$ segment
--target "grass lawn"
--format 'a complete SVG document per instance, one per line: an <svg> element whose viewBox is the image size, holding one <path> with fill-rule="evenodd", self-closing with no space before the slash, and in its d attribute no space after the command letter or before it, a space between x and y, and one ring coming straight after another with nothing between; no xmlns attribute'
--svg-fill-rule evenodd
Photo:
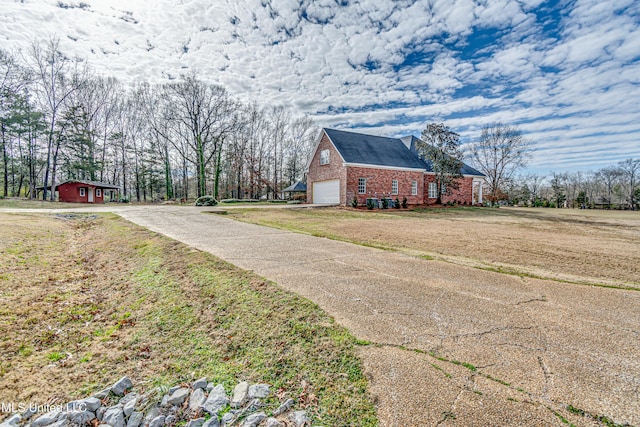
<svg viewBox="0 0 640 427"><path fill-rule="evenodd" d="M318 424L336 426L377 426L374 406L367 391L367 382L356 354L358 343L349 333L315 305L249 272L241 270L212 256L131 224L114 215L68 215L54 216L0 214L0 402L59 403L87 395L111 384L124 375L131 376L137 389L173 385L206 376L212 381L223 383L229 392L239 380L269 383L275 392L266 410L274 409L278 399L295 398L298 408L305 408Z"/></svg>
<svg viewBox="0 0 640 427"><path fill-rule="evenodd" d="M238 220L405 253L427 259L434 259L506 273L579 283L636 288L640 287L640 212L557 209L541 209L459 207L461 208L434 208L405 211L392 209L371 211L340 208L306 209L255 209L229 210L228 214Z"/></svg>

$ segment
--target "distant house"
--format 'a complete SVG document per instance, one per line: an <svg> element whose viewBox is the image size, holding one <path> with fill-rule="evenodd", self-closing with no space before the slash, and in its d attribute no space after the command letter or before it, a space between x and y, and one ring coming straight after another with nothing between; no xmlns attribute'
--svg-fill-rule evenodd
<svg viewBox="0 0 640 427"><path fill-rule="evenodd" d="M410 136L401 139L376 136L324 128L321 132L315 148L307 165L307 203L347 205L356 197L360 205L364 205L369 197L407 198L408 204L415 205L435 203L437 198L437 186L430 162L421 158L416 149L417 138ZM480 172L465 164L461 170L463 177L458 188L441 197L442 202L455 201L471 205L482 203L482 188L485 176Z"/></svg>
<svg viewBox="0 0 640 427"><path fill-rule="evenodd" d="M58 192L58 200L62 202L89 203L104 203L105 191L113 191L117 193L120 187L103 182L91 181L71 180L57 185L53 190ZM38 187L37 190L41 190L45 187Z"/></svg>

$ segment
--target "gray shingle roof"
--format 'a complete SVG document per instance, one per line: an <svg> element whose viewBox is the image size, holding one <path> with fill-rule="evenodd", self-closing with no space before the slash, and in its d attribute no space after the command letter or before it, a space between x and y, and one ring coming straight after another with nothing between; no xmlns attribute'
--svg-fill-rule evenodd
<svg viewBox="0 0 640 427"><path fill-rule="evenodd" d="M430 161L421 159L418 154L415 143L418 139L412 135L401 139L376 136L325 128L324 130L347 163L357 163L370 165L407 168L422 169L428 172L432 172L432 166ZM484 174L464 163L460 173L464 175L484 176Z"/></svg>
<svg viewBox="0 0 640 427"><path fill-rule="evenodd" d="M389 166L394 167L423 169L424 167L420 159L410 152L400 139L375 136L325 128L324 130L331 140L336 148L347 163L355 163L380 166Z"/></svg>
<svg viewBox="0 0 640 427"><path fill-rule="evenodd" d="M303 192L307 191L307 184L301 181L299 181L282 190L284 192Z"/></svg>

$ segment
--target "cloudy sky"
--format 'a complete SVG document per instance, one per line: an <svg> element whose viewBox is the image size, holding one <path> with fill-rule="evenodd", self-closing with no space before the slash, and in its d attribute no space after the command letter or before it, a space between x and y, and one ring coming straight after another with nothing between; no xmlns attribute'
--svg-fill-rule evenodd
<svg viewBox="0 0 640 427"><path fill-rule="evenodd" d="M477 137L483 126L499 121L517 126L537 144L529 169L543 173L551 171L594 170L631 157L640 158L640 2L634 0L541 1L537 0L87 0L0 0L0 48L25 50L33 40L44 41L52 35L60 38L63 51L86 58L98 72L128 81L164 82L195 70L203 80L224 85L236 97L265 104L284 105L313 117L319 125L391 136L418 135L428 122L443 121L468 141Z"/></svg>

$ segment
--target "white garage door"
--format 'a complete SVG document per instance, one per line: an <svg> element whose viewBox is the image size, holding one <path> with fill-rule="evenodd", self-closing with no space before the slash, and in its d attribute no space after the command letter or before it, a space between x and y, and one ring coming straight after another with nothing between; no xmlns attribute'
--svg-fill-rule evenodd
<svg viewBox="0 0 640 427"><path fill-rule="evenodd" d="M324 204L340 204L340 196L339 192L340 186L340 180L331 180L327 181L313 182L313 203Z"/></svg>

